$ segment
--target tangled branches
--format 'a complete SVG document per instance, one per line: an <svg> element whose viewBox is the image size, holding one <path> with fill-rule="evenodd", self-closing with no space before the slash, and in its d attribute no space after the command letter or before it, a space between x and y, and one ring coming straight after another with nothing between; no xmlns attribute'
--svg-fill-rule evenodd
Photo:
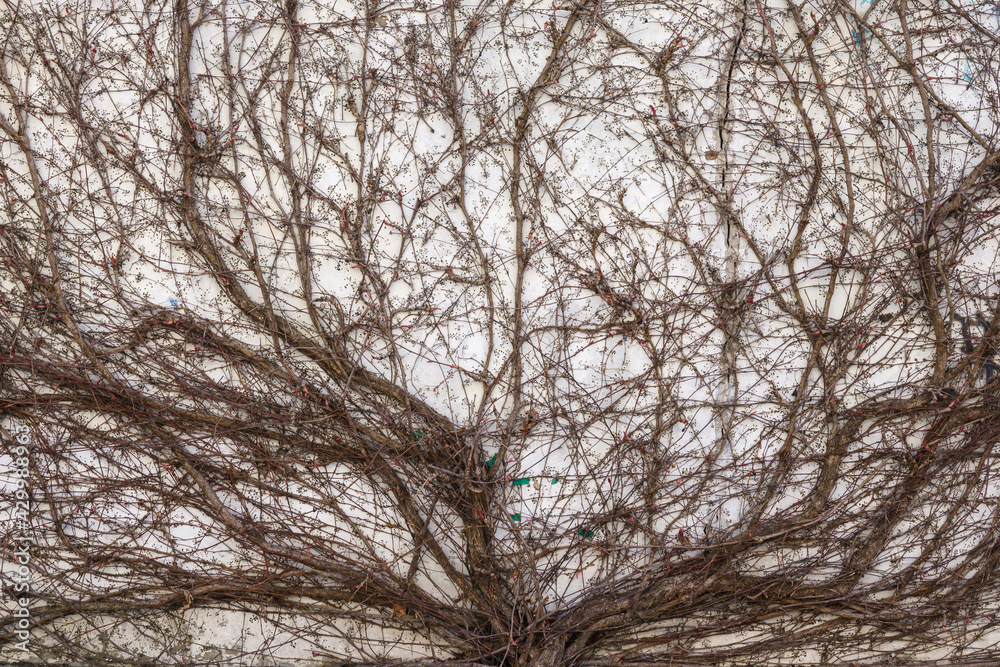
<svg viewBox="0 0 1000 667"><path fill-rule="evenodd" d="M523 665L996 664L1000 589L995 445L1000 437L998 236L998 21L994 4L945 0L614 2L409 3L211 0L58 2L5 0L0 98L0 312L0 385L5 467L4 658L79 664L389 664Z"/></svg>

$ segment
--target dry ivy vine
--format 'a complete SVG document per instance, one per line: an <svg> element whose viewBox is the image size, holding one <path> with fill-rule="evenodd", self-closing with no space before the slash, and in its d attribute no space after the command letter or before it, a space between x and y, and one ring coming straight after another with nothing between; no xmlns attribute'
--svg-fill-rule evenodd
<svg viewBox="0 0 1000 667"><path fill-rule="evenodd" d="M261 664L266 657L291 664L528 665L996 664L999 562L995 445L1000 437L997 200L1000 169L997 5L973 0L808 0L474 2L150 1L4 1L0 103L0 401L8 456L18 424L30 427L31 660L78 664ZM9 566L19 526L4 523L5 659L17 637ZM225 614L254 619L261 635L228 648L213 640ZM201 613L203 635L185 639L185 623Z"/></svg>

